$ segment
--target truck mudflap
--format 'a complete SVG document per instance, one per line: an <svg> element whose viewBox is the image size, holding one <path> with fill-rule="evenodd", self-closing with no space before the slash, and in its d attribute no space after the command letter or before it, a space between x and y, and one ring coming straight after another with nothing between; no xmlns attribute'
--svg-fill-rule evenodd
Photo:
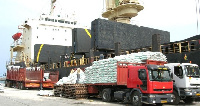
<svg viewBox="0 0 200 106"><path fill-rule="evenodd" d="M182 93L184 96L190 96L194 98L200 97L200 89L184 89L183 92L184 93L180 92L182 96Z"/></svg>
<svg viewBox="0 0 200 106"><path fill-rule="evenodd" d="M144 96L142 97L142 101L150 104L159 103L169 103L173 102L173 97L172 99L173 95L171 94L150 94L146 96Z"/></svg>

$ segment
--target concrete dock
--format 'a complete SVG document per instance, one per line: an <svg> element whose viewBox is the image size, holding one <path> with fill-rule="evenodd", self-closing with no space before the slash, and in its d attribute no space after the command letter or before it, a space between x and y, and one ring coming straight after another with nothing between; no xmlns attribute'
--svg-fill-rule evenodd
<svg viewBox="0 0 200 106"><path fill-rule="evenodd" d="M35 89L29 90L21 90L14 88L10 88L4 87L4 93L0 93L0 106L95 106L93 105L100 106L102 105L107 106L131 106L131 104L127 104L118 102L114 102L110 103L102 102L101 99L92 98L86 99L78 99L80 100L73 99L69 99L61 97L47 96L38 96L39 90ZM188 106L190 105L195 106L199 106L200 104L200 102L195 102L192 104L186 104L183 102L181 102L179 106ZM170 106L169 104L165 104L164 106ZM155 106L153 105L144 105L147 106ZM49 90L47 91L51 91L53 90ZM173 106L172 104L171 106Z"/></svg>

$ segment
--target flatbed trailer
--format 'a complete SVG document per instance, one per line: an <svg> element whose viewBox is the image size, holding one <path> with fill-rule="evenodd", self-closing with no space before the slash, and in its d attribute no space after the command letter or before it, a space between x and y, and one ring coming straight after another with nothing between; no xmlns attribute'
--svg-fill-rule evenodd
<svg viewBox="0 0 200 106"><path fill-rule="evenodd" d="M15 87L19 89L32 88L40 88L42 83L42 77L43 79L42 74L43 72L41 68L39 67L35 67L21 68L18 66L10 66L9 68L8 66L6 79L5 84L5 86L10 87Z"/></svg>
<svg viewBox="0 0 200 106"><path fill-rule="evenodd" d="M57 84L59 77L59 71L45 71L43 72L43 76L42 87L45 88L49 88L53 89L56 82ZM46 78L44 74L47 74L47 76Z"/></svg>

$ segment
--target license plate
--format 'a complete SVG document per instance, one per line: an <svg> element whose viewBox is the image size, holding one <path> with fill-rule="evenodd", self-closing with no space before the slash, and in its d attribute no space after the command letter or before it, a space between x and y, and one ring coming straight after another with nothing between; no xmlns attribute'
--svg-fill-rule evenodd
<svg viewBox="0 0 200 106"><path fill-rule="evenodd" d="M165 100L161 100L161 103L167 103L167 101Z"/></svg>
<svg viewBox="0 0 200 106"><path fill-rule="evenodd" d="M200 96L200 93L197 93L196 96Z"/></svg>

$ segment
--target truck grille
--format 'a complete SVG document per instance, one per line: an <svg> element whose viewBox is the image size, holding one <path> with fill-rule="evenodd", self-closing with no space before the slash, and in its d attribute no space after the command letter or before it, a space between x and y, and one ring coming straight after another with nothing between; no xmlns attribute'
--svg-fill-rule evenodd
<svg viewBox="0 0 200 106"><path fill-rule="evenodd" d="M189 84L192 86L200 86L200 84Z"/></svg>
<svg viewBox="0 0 200 106"><path fill-rule="evenodd" d="M154 89L154 91L171 91L173 89Z"/></svg>

